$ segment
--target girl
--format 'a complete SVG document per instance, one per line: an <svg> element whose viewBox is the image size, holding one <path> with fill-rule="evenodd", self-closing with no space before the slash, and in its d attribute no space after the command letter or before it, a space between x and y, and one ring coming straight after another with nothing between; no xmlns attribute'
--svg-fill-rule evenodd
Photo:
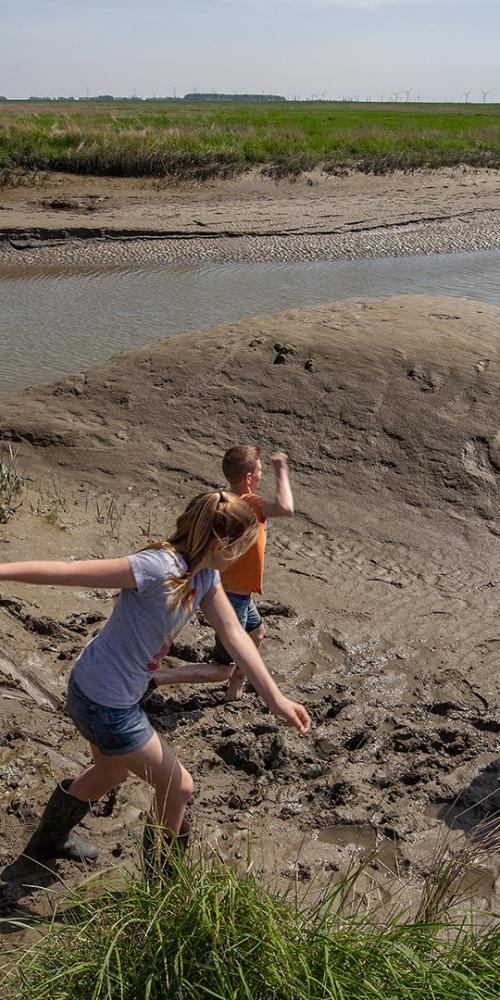
<svg viewBox="0 0 500 1000"><path fill-rule="evenodd" d="M148 687L149 679L180 629L200 607L235 662L256 689L270 710L304 735L311 728L307 710L284 696L271 678L251 638L243 631L220 583L219 570L224 569L254 543L258 529L257 520L247 504L229 492L204 492L193 499L178 519L174 534L165 542L124 558L70 562L29 562L0 564L0 579L30 583L120 589L112 614L100 633L88 643L76 661L69 681L67 709L81 734L89 741L94 763L76 778L64 778L54 791L25 853L32 858L61 857L95 859L99 853L93 844L72 832L94 803L133 772L153 787L152 809L146 825L145 850L150 854L160 838L163 847L175 839L181 848L187 845L188 827L184 814L193 790L193 778L153 729L139 702ZM229 677L234 667L223 668L217 663L217 677ZM205 679L199 670L195 679Z"/></svg>

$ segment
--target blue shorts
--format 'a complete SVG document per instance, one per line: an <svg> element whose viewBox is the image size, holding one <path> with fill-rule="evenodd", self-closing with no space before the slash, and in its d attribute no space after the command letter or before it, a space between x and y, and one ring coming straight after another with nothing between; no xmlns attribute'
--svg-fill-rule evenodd
<svg viewBox="0 0 500 1000"><path fill-rule="evenodd" d="M226 592L226 596L236 613L238 620L245 631L250 633L257 629L262 623L262 619L256 607L251 595L244 595ZM227 665L231 664L233 661L230 655L216 636L214 651L214 658L217 662Z"/></svg>
<svg viewBox="0 0 500 1000"><path fill-rule="evenodd" d="M143 747L155 732L146 714L139 705L123 708L107 707L94 702L84 694L74 680L70 677L66 705L67 711L82 736L97 747L103 755L118 755L130 753Z"/></svg>

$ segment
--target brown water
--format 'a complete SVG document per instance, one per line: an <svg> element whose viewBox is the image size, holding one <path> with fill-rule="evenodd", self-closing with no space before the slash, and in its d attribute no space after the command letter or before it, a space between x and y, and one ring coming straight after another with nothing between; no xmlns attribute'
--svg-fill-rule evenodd
<svg viewBox="0 0 500 1000"><path fill-rule="evenodd" d="M500 251L491 251L334 262L161 264L123 268L104 266L94 268L14 266L0 268L0 393L14 392L34 384L51 382L71 372L89 369L118 353L181 333L255 315L342 299L409 293L443 294L477 299L500 306Z"/></svg>

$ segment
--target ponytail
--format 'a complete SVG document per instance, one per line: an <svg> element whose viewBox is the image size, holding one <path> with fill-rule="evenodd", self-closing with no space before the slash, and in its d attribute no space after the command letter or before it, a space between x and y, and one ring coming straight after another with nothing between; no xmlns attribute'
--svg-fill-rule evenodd
<svg viewBox="0 0 500 1000"><path fill-rule="evenodd" d="M149 548L162 549L183 557L187 565L187 570L181 575L171 575L167 579L172 606L175 610L182 606L189 608L191 603L192 580L216 540L227 546L236 542L247 543L247 547L255 541L258 529L258 524L256 516L247 504L237 496L227 491L213 491L200 494L192 499L177 520L175 531L166 541L149 546Z"/></svg>

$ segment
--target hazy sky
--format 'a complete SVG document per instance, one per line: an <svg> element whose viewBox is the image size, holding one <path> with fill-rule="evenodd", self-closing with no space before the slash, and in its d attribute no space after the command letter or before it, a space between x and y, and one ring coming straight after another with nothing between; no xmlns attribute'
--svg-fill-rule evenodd
<svg viewBox="0 0 500 1000"><path fill-rule="evenodd" d="M425 100L465 100L464 92L470 91L469 101L483 101L482 89L489 92L485 100L500 102L500 0L263 0L0 0L0 94L10 97L73 95L108 93L114 95L182 95L188 91L267 92L286 95L388 99L396 92Z"/></svg>

